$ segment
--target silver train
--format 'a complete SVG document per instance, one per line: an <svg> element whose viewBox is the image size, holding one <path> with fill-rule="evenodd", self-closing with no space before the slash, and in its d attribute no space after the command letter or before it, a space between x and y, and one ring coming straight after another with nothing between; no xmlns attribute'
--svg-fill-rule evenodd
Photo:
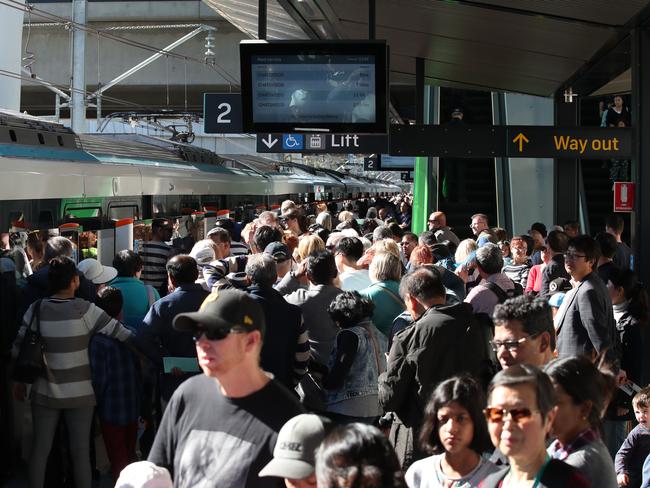
<svg viewBox="0 0 650 488"><path fill-rule="evenodd" d="M78 135L61 125L13 112L0 112L0 231L5 232L16 222L30 229L50 229L67 222L80 221L86 230L108 228L114 220L131 217L137 220L159 217L174 217L188 212L209 209L230 209L240 219L250 218L257 206L264 205L270 208L288 198L301 203L365 198L378 195L388 196L401 191L400 187L383 181L295 164L280 163L257 156L247 155L219 155L207 150L152 137L125 135Z"/></svg>

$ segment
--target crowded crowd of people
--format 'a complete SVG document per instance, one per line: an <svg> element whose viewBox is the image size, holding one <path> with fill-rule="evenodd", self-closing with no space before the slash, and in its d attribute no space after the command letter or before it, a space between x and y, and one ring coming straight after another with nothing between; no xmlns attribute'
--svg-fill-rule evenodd
<svg viewBox="0 0 650 488"><path fill-rule="evenodd" d="M0 473L8 477L24 455L30 487L92 486L95 467L94 438L101 434L110 463L112 477L118 487L420 487L424 488L513 487L650 487L650 339L646 290L631 268L633 251L622 241L623 219L613 214L594 237L580 233L576 222L550 228L537 221L525 234L509 236L505 229L491 227L487 214L472 215L469 239L438 210L429 215L427 231L412 233L411 196L404 194L388 199L303 206L287 200L276 211L263 210L248 224L223 218L198 242L174 239L173 223L163 217L152 221L151 238L136 250L120 250L109 267L90 257L75 264L76 247L65 237L28 238L20 243L7 240L0 260L2 332L1 428L3 437ZM28 379L22 362L36 343L41 354L37 372ZM32 431L32 443L24 442L23 430ZM28 428L24 410L32 412Z"/></svg>

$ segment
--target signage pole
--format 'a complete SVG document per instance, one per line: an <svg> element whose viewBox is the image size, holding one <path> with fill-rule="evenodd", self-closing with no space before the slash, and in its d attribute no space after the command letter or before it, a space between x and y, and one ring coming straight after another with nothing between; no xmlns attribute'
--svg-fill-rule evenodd
<svg viewBox="0 0 650 488"><path fill-rule="evenodd" d="M265 40L267 36L267 0L258 0L258 40Z"/></svg>
<svg viewBox="0 0 650 488"><path fill-rule="evenodd" d="M412 231L418 235L428 229L427 224L429 212L429 206L432 181L430 159L429 157L417 157L415 162L414 181L413 189L414 192L412 214ZM424 90L424 58L416 58L416 124L424 124L424 113L425 109Z"/></svg>
<svg viewBox="0 0 650 488"><path fill-rule="evenodd" d="M369 40L376 40L376 0L368 0L369 18L368 22L369 24L369 32L368 36Z"/></svg>

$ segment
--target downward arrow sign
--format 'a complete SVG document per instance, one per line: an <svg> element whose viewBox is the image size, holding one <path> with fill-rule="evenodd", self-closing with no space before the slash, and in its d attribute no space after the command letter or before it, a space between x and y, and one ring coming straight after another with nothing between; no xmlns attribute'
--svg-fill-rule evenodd
<svg viewBox="0 0 650 488"><path fill-rule="evenodd" d="M273 139L272 134L268 134L267 138L265 140L263 137L262 141L268 149L270 149L280 140L275 138L274 137Z"/></svg>

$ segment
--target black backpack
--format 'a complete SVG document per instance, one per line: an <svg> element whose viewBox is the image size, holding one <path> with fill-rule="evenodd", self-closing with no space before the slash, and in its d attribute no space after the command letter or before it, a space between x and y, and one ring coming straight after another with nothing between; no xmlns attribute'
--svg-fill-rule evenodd
<svg viewBox="0 0 650 488"><path fill-rule="evenodd" d="M479 285L485 287L491 291L497 296L499 304L504 303L508 299L517 296L523 295L524 291L523 287L518 283L511 280L515 288L505 291L499 286L493 282L485 281Z"/></svg>

